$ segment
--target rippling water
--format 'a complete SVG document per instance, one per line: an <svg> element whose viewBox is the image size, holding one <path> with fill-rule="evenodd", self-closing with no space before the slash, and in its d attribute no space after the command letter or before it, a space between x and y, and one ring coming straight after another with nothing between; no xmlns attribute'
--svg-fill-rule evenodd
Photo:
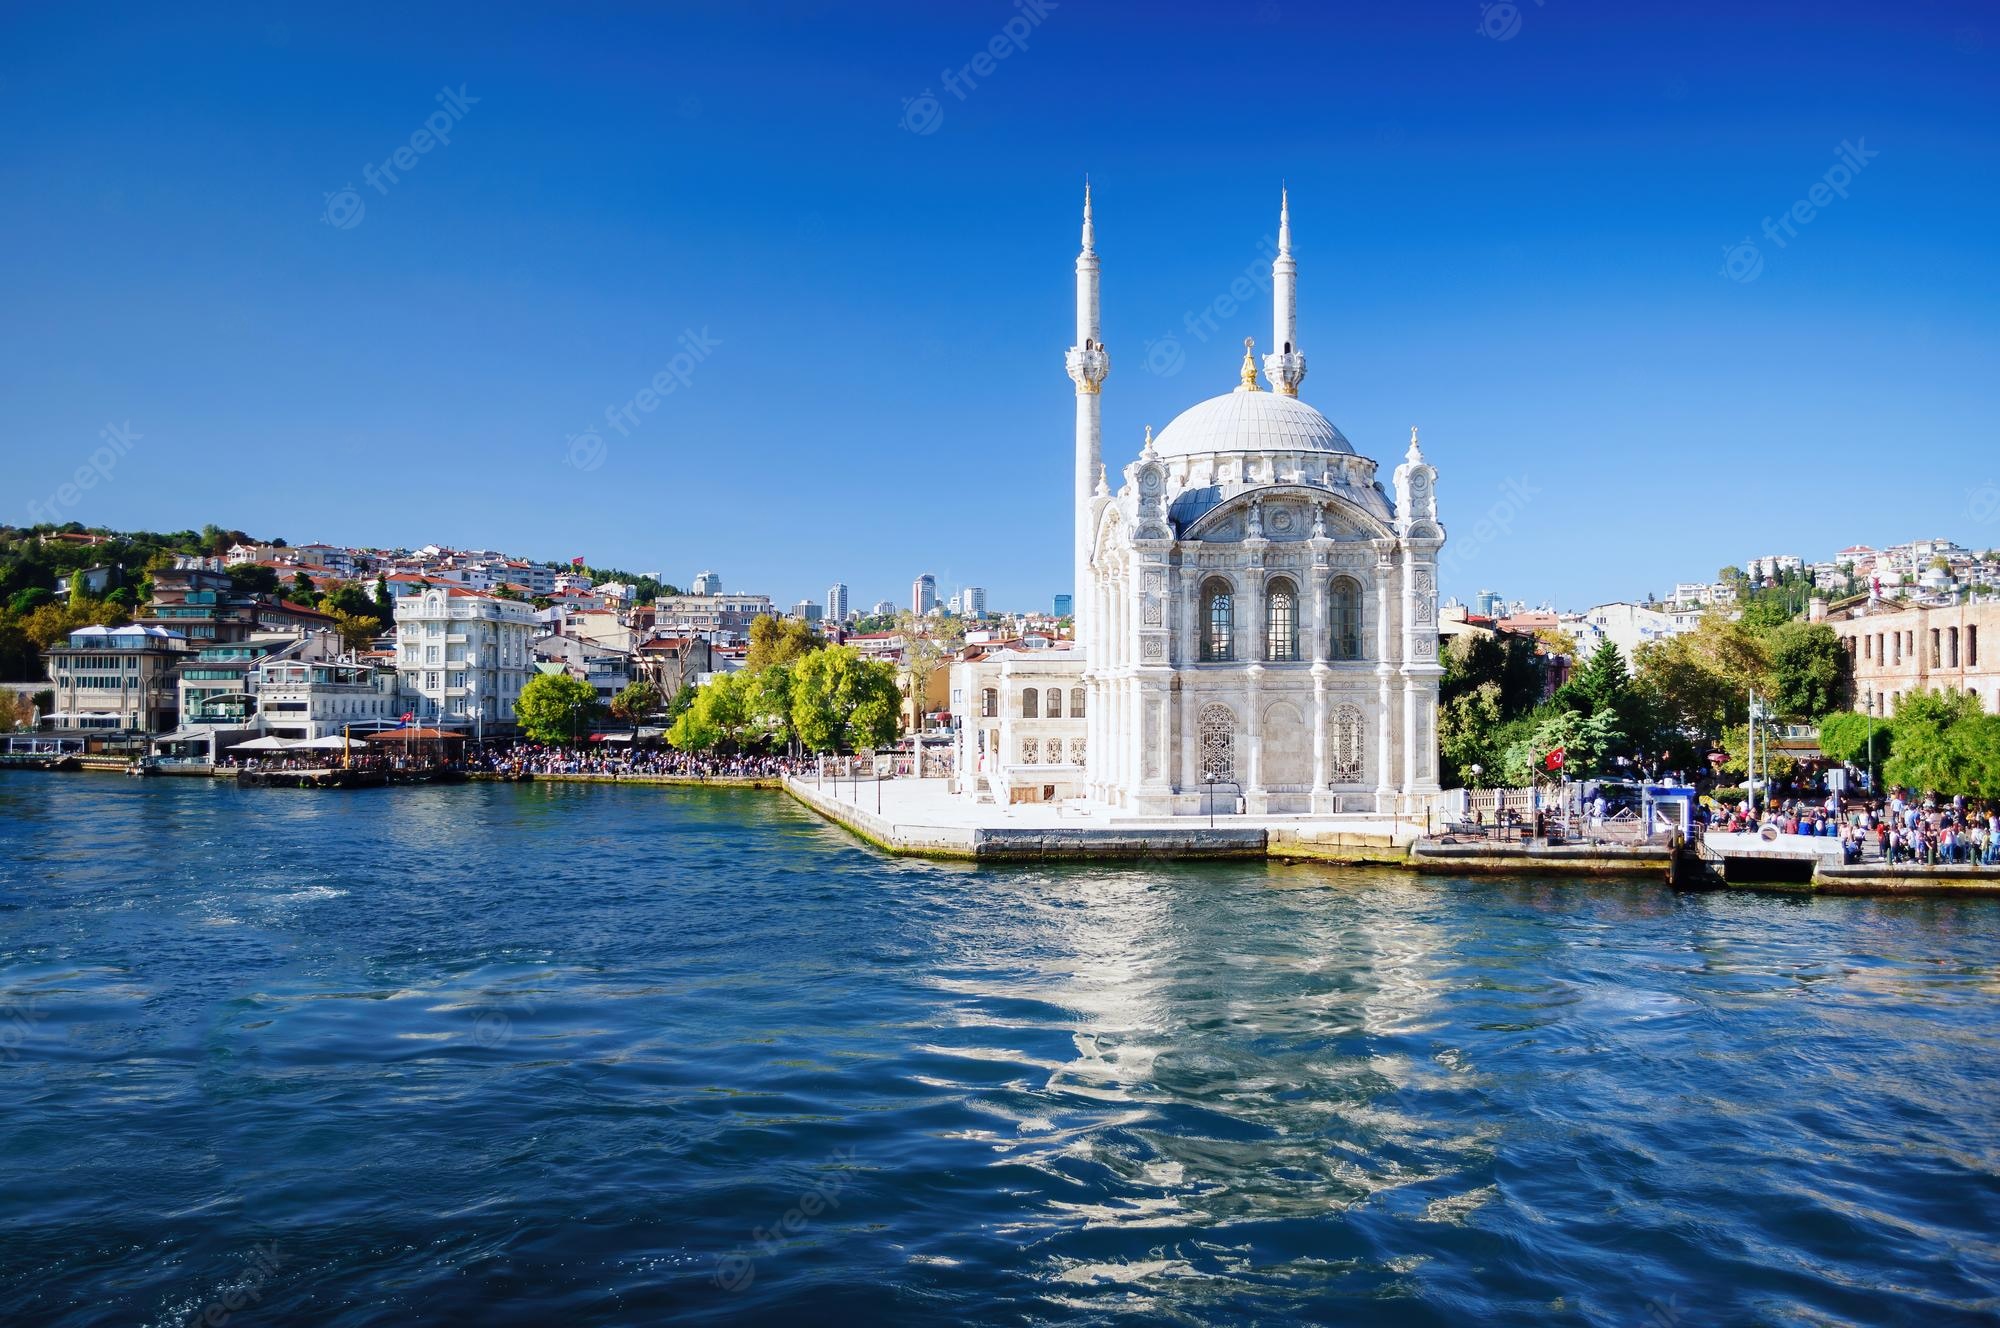
<svg viewBox="0 0 2000 1328"><path fill-rule="evenodd" d="M1973 1322L2000 1315L1999 905L1678 895L1644 884L1499 884L1257 864L993 871L885 860L772 794L546 785L327 793L0 773L0 1318L10 1324L828 1322L1564 1322L1616 1324Z"/></svg>

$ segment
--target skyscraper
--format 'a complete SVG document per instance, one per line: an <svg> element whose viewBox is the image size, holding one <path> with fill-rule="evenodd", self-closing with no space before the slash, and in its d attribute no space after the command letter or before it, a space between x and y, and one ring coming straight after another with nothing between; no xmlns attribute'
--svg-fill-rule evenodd
<svg viewBox="0 0 2000 1328"><path fill-rule="evenodd" d="M917 577L913 583L911 604L912 612L921 617L930 614L937 604L936 587L936 576L927 572Z"/></svg>
<svg viewBox="0 0 2000 1328"><path fill-rule="evenodd" d="M1074 603L1072 594L1055 594L1053 602L1053 614L1058 618L1071 617Z"/></svg>
<svg viewBox="0 0 2000 1328"><path fill-rule="evenodd" d="M720 594L722 589L719 574L711 570L703 570L696 575L690 593L699 596L712 596Z"/></svg>
<svg viewBox="0 0 2000 1328"><path fill-rule="evenodd" d="M986 615L986 590L981 586L965 586L960 593L960 610L965 617L982 618Z"/></svg>
<svg viewBox="0 0 2000 1328"><path fill-rule="evenodd" d="M836 623L845 621L848 613L848 602L849 594L847 585L843 583L834 583L827 591L825 614L828 619Z"/></svg>

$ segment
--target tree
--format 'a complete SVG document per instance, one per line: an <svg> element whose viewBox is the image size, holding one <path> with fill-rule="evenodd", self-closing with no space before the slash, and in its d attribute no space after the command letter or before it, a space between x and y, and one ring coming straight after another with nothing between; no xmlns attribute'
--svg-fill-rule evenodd
<svg viewBox="0 0 2000 1328"><path fill-rule="evenodd" d="M231 579L233 593L239 595L258 593L276 595L280 587L276 570L270 567L248 564L230 565L226 570Z"/></svg>
<svg viewBox="0 0 2000 1328"><path fill-rule="evenodd" d="M1899 700L1893 723L1892 754L1883 766L1885 782L1924 793L1981 795L1978 786L1982 772L1992 768L1984 753L1972 749L1979 740L1996 740L1993 729L1978 722L1982 717L1977 696L1954 691L1928 691L1910 694Z"/></svg>
<svg viewBox="0 0 2000 1328"><path fill-rule="evenodd" d="M1689 738L1715 739L1726 725L1746 723L1749 691L1767 689L1769 663L1763 640L1719 609L1710 609L1693 631L1640 645L1635 652L1637 683L1646 693L1659 723Z"/></svg>
<svg viewBox="0 0 2000 1328"><path fill-rule="evenodd" d="M628 684L615 696L610 706L611 714L623 720L634 722L653 714L660 708L661 698L658 687L650 681L638 680Z"/></svg>
<svg viewBox="0 0 2000 1328"><path fill-rule="evenodd" d="M853 647L828 647L805 656L794 672L792 721L802 742L813 751L842 751L859 746L884 747L895 740L901 698L894 667L886 662L863 659Z"/></svg>
<svg viewBox="0 0 2000 1328"><path fill-rule="evenodd" d="M720 733L705 721L698 705L688 709L675 718L667 733L667 742L676 749L685 752L696 752L710 750L720 739Z"/></svg>
<svg viewBox="0 0 2000 1328"><path fill-rule="evenodd" d="M34 586L22 590L13 595L8 605L8 611L17 616L25 616L39 606L52 602L55 597L51 591L41 586Z"/></svg>
<svg viewBox="0 0 2000 1328"><path fill-rule="evenodd" d="M1825 623L1787 622L1774 628L1769 637L1770 691L1778 715L1807 722L1846 708L1852 693L1851 659L1834 630Z"/></svg>
<svg viewBox="0 0 2000 1328"><path fill-rule="evenodd" d="M950 615L923 617L905 611L900 617L898 625L903 647L903 672L911 702L911 713L917 724L921 725L925 696L931 676L942 661L956 652L963 642L963 629L959 619Z"/></svg>
<svg viewBox="0 0 2000 1328"><path fill-rule="evenodd" d="M780 744L788 748L796 735L792 719L794 687L794 666L781 664L772 666L753 676L750 704L753 714L774 732Z"/></svg>
<svg viewBox="0 0 2000 1328"><path fill-rule="evenodd" d="M1552 708L1538 714L1525 734L1510 743L1502 762L1508 781L1518 787L1526 787L1538 777L1558 773L1566 779L1589 778L1602 772L1606 756L1615 737L1610 714L1585 715L1578 711ZM1554 772L1548 765L1548 756L1559 748L1564 754L1562 765Z"/></svg>
<svg viewBox="0 0 2000 1328"><path fill-rule="evenodd" d="M384 623L375 617L359 615L340 608L334 608L332 612L343 647L349 651L367 648L384 630Z"/></svg>
<svg viewBox="0 0 2000 1328"><path fill-rule="evenodd" d="M673 695L666 708L667 715L670 719L677 719L692 708L698 695L698 689L691 683L684 682Z"/></svg>
<svg viewBox="0 0 2000 1328"><path fill-rule="evenodd" d="M394 603L389 591L385 576L378 575L373 596L375 607L375 615L385 622L394 622Z"/></svg>
<svg viewBox="0 0 2000 1328"><path fill-rule="evenodd" d="M745 660L745 671L757 674L772 665L791 663L825 646L825 640L807 623L793 619L779 619L769 615L761 615L752 620L749 635L749 647Z"/></svg>
<svg viewBox="0 0 2000 1328"><path fill-rule="evenodd" d="M593 718L597 703L596 693L586 682L562 673L544 673L531 678L516 701L516 718L523 732L533 741L546 744L558 744L576 741Z"/></svg>
<svg viewBox="0 0 2000 1328"><path fill-rule="evenodd" d="M315 587L312 577L302 570L294 574L288 594L292 601L306 606L315 603Z"/></svg>
<svg viewBox="0 0 2000 1328"><path fill-rule="evenodd" d="M1843 711L1827 715L1819 722L1818 745L1821 752L1828 760L1844 764L1864 765L1868 762L1872 737L1873 756L1877 764L1886 758L1891 748L1892 726L1861 712Z"/></svg>

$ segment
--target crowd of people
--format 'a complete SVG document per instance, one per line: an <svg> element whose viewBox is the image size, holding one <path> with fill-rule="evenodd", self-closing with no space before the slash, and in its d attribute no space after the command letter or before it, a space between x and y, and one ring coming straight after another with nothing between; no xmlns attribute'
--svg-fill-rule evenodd
<svg viewBox="0 0 2000 1328"><path fill-rule="evenodd" d="M1845 862L1854 863L1873 858L1892 863L1932 865L2000 865L2000 812L1989 806L1974 806L1961 796L1942 802L1934 798L1910 799L1897 792L1879 806L1851 802L1838 810L1830 803L1809 803L1799 799L1779 801L1753 816L1742 807L1713 815L1709 827L1718 831L1753 832L1767 826L1785 834L1838 837Z"/></svg>
<svg viewBox="0 0 2000 1328"><path fill-rule="evenodd" d="M768 778L812 770L816 759L744 754L687 753L664 748L629 750L553 746L527 743L504 747L488 746L467 754L467 769L500 774L561 775L592 775L610 777Z"/></svg>

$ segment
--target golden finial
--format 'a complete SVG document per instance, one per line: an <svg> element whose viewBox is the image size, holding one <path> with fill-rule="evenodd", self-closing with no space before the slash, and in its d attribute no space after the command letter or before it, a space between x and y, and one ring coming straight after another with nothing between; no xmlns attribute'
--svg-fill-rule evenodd
<svg viewBox="0 0 2000 1328"><path fill-rule="evenodd" d="M1245 354L1241 369L1241 385L1238 390L1253 392L1260 390L1257 381L1257 371L1252 352L1254 345L1254 338L1246 337L1244 341Z"/></svg>

